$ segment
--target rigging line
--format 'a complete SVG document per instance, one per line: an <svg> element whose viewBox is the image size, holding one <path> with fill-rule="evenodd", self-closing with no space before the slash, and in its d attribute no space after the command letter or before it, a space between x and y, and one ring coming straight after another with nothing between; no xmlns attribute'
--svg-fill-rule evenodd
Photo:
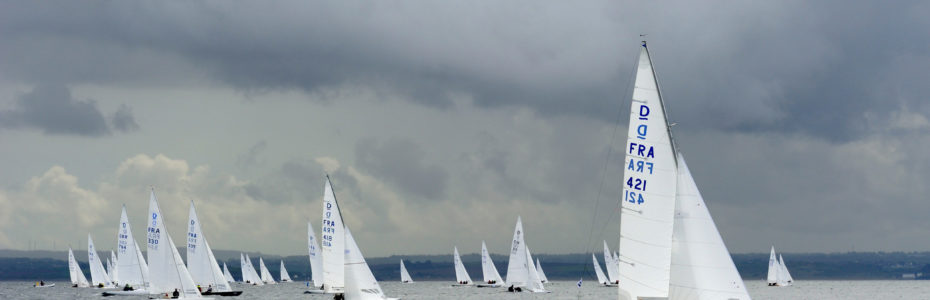
<svg viewBox="0 0 930 300"><path fill-rule="evenodd" d="M591 238L592 240L597 217L599 204L603 188L611 158L616 132L619 127L624 110L624 105L625 101L621 101L614 123L614 127L610 136L604 167L601 173L601 177L594 206L594 215L591 222L587 239L585 245L585 253L592 253ZM630 68L630 72L628 76L627 84L624 93L621 95L626 95L630 94L631 86L634 86L634 79L636 68ZM583 275L588 275L588 265L586 262L582 271ZM603 234L603 227L599 234L599 236ZM612 219L612 213L611 216L608 220Z"/></svg>

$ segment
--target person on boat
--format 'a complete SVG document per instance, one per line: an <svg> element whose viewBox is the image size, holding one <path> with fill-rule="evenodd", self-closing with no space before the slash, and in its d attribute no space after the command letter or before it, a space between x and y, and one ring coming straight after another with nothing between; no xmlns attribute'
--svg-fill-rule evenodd
<svg viewBox="0 0 930 300"><path fill-rule="evenodd" d="M124 291L130 291L134 290L128 283L124 285L123 290Z"/></svg>
<svg viewBox="0 0 930 300"><path fill-rule="evenodd" d="M336 300L343 300L345 299L344 294L335 294L333 299Z"/></svg>
<svg viewBox="0 0 930 300"><path fill-rule="evenodd" d="M213 288L212 285L209 285L207 290L206 292L208 293L212 292Z"/></svg>
<svg viewBox="0 0 930 300"><path fill-rule="evenodd" d="M203 291L200 285L197 285L198 292L201 292L202 294Z"/></svg>
<svg viewBox="0 0 930 300"><path fill-rule="evenodd" d="M179 291L177 288L173 291L172 296L172 298L178 298L180 295Z"/></svg>
<svg viewBox="0 0 930 300"><path fill-rule="evenodd" d="M515 290L513 285L512 285L508 287L508 292L514 292Z"/></svg>
<svg viewBox="0 0 930 300"><path fill-rule="evenodd" d="M103 283L99 283L98 286L98 288L103 288L104 287Z"/></svg>

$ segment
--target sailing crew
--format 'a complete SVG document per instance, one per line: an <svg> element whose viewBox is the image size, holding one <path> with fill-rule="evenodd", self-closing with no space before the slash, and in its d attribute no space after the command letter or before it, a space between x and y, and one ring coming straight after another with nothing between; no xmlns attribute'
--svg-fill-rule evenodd
<svg viewBox="0 0 930 300"><path fill-rule="evenodd" d="M172 298L178 298L180 295L179 291L177 288L173 291L172 296Z"/></svg>

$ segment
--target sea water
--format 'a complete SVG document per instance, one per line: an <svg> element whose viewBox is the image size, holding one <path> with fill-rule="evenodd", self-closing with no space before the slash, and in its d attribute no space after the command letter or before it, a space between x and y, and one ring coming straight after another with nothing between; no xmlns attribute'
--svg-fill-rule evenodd
<svg viewBox="0 0 930 300"><path fill-rule="evenodd" d="M757 280L745 282L751 296L756 300L775 299L815 299L819 300L840 299L930 299L930 281L899 280L883 281L870 280L856 281L813 281L801 280L788 287L768 287L764 281ZM387 296L404 299L608 299L617 299L617 289L598 286L587 280L579 289L574 281L557 281L545 284L551 293L544 294L524 293L509 293L503 288L453 287L451 281L423 281L410 284L403 284L395 282L382 282L381 286ZM87 288L72 288L68 282L56 282L56 287L44 288L33 288L33 282L11 282L0 282L0 299L101 299L101 289ZM240 297L213 297L217 299L243 300L251 299L332 299L332 295L318 295L302 294L307 286L302 282L260 286L254 286L242 284L232 284L233 289L244 291ZM106 299L145 299L149 297L112 297Z"/></svg>

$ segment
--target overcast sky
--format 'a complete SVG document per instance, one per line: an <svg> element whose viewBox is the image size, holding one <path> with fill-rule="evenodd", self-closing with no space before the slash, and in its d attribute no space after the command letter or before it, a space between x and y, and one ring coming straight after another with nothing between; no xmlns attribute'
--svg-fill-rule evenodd
<svg viewBox="0 0 930 300"><path fill-rule="evenodd" d="M598 250L603 239L616 246L619 232L617 214L628 109L640 35L646 33L677 140L730 252L766 252L771 244L786 252L869 250L929 251L930 116L930 3L921 1L703 1L532 1L473 1L275 2L0 1L0 248L83 246L88 231L100 249L113 248L121 203L127 206L137 239L143 236L149 186L155 186L170 232L183 237L189 201L194 201L212 248L286 254L306 254L306 221L319 228L323 175L331 174L347 223L367 256L399 254L448 254L455 245L465 253L477 252L483 239L493 253L505 253L517 215L523 218L528 243L537 253L573 253Z"/></svg>

